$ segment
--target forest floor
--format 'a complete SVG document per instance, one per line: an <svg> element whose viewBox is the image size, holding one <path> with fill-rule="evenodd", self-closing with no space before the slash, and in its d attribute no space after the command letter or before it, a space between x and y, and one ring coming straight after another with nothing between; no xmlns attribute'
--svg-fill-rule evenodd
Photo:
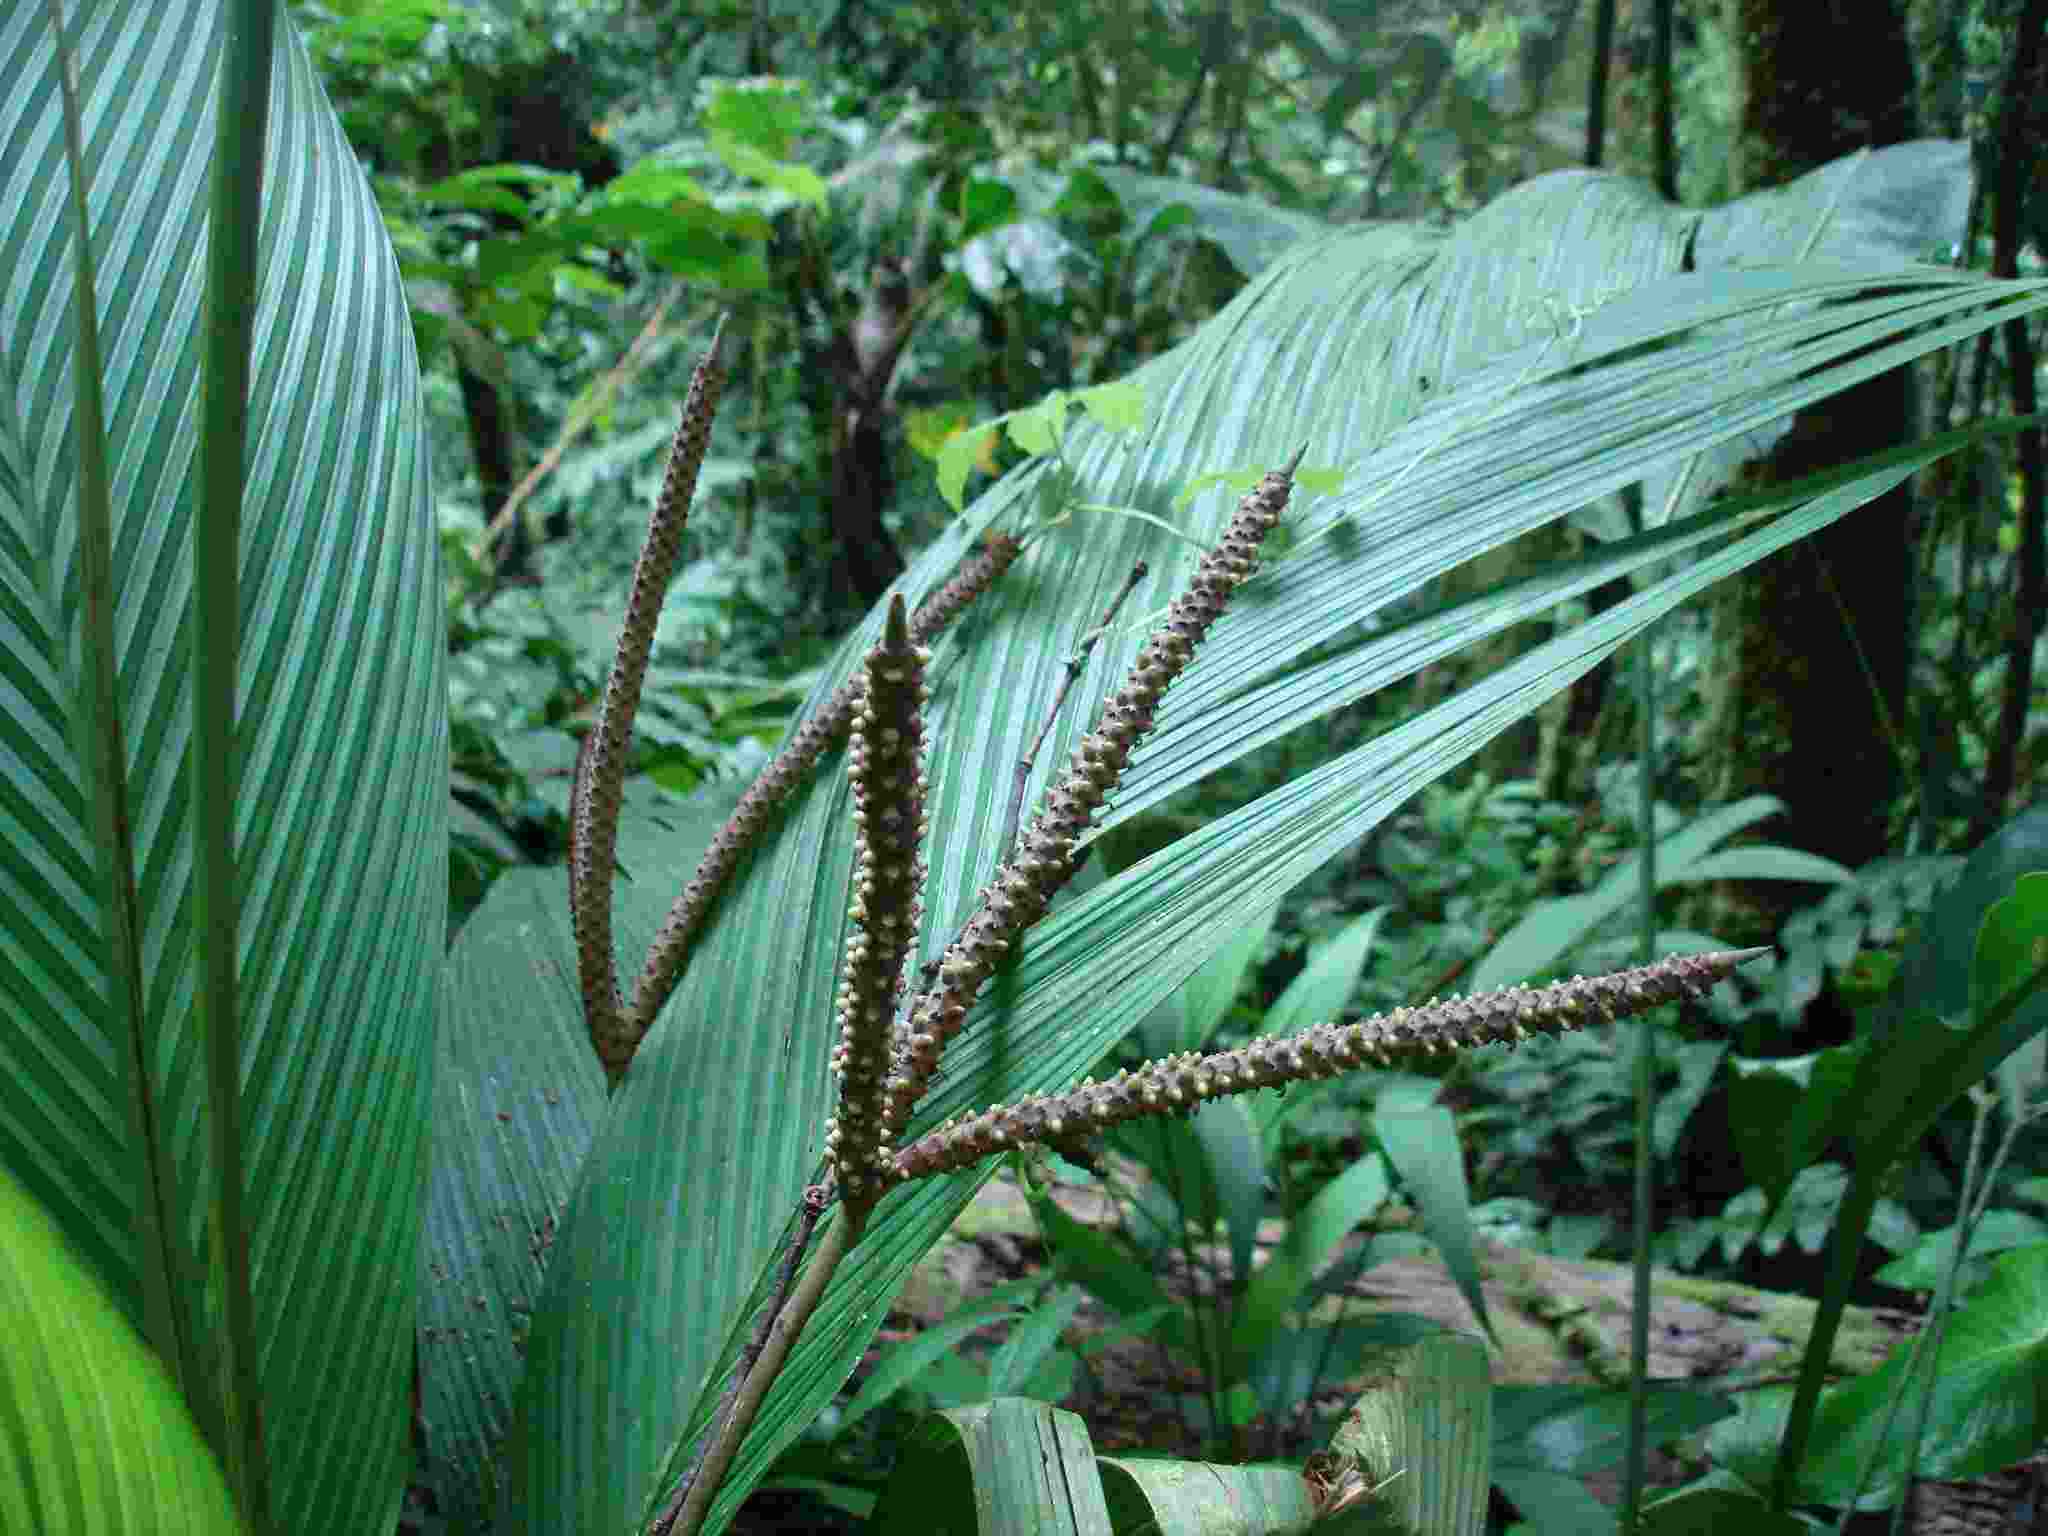
<svg viewBox="0 0 2048 1536"><path fill-rule="evenodd" d="M1483 1241L1479 1255L1482 1289L1493 1330L1492 1380L1506 1385L1625 1384L1627 1377L1630 1275L1624 1263L1560 1259ZM1194 1368L1147 1339L1122 1336L1093 1348L1076 1390L1062 1405L1084 1419L1096 1449L1106 1455L1138 1450L1193 1459L1297 1460L1325 1444L1353 1398L1356 1382L1327 1381L1286 1425L1253 1422L1220 1457L1200 1429L1204 1384ZM1794 1374L1816 1309L1811 1300L1662 1271L1655 1278L1649 1372L1659 1383L1690 1381L1707 1390L1732 1391ZM841 1395L848 1400L890 1346L944 1320L960 1304L1010 1281L1043 1273L1047 1255L1023 1191L1004 1173L993 1178L909 1278L882 1331ZM1986 1479L1918 1485L1909 1529L1916 1536L2021 1536L2048 1532L2048 1454ZM1434 1253L1379 1263L1317 1309L1315 1322L1386 1312L1414 1314L1471 1335L1485 1331ZM1831 1363L1843 1376L1872 1370L1919 1321L1912 1313L1851 1307L1838 1336ZM1228 1284L1228 1256L1213 1245L1193 1245L1154 1272L1166 1292L1185 1305ZM1678 1486L1708 1469L1697 1437L1652 1454L1651 1491ZM1097 1188L1062 1187L1054 1195L1068 1215L1100 1230L1117 1221L1116 1205ZM788 1530L793 1504L771 1495L756 1495L732 1529L749 1536ZM1118 1332L1121 1320L1092 1297L1083 1301L1067 1331L1070 1342ZM1006 1321L983 1330L960 1346L964 1356L984 1365L1010 1330ZM1609 1471L1584 1478L1586 1489L1604 1504L1618 1502L1619 1474ZM1270 1221L1259 1233L1258 1263L1281 1237L1282 1224ZM1888 1529L1889 1519L1865 1515L1850 1529ZM1119 1168L1120 1177L1142 1179L1136 1169Z"/></svg>

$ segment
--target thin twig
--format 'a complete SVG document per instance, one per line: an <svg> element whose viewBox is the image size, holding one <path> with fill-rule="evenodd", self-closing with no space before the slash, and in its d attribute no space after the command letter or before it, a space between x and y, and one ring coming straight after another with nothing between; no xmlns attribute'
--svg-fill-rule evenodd
<svg viewBox="0 0 2048 1536"><path fill-rule="evenodd" d="M1118 609L1148 573L1148 565L1142 560L1134 564L1124 584L1105 610L1096 627L1085 634L1066 663L1065 677L1032 744L1017 762L1011 799L998 844L1006 853L1013 849L1030 778L1039 752L1059 715L1069 694L1085 670L1087 658L1098 639L1110 628Z"/></svg>
<svg viewBox="0 0 2048 1536"><path fill-rule="evenodd" d="M558 467L567 450L614 401L626 382L644 366L648 352L665 325L671 308L686 290L678 283L659 301L650 317L617 363L596 381L577 404L540 461L524 476L470 547L471 557L481 562L488 558L495 562L501 551L498 542L540 483Z"/></svg>

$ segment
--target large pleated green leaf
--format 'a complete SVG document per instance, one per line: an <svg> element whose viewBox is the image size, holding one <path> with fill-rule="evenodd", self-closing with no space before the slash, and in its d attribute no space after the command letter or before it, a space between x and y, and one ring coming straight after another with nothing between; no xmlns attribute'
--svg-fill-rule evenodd
<svg viewBox="0 0 2048 1536"><path fill-rule="evenodd" d="M1297 553L1246 588L1161 712L1161 727L1105 818L1112 822L1221 767L1257 744L1614 573L1676 558L1661 581L1436 708L1122 872L1043 925L972 1017L919 1121L1072 1082L1236 930L1402 802L1680 601L1879 495L1943 449L1941 444L1764 500L1733 504L1437 612L1395 610L1437 574L1606 494L1986 325L2048 304L2043 288L1879 264L1682 273L1687 219L1617 179L1564 174L1530 185L1449 237L1360 229L1289 251L1193 341L1144 370L1148 427L1132 441L1077 431L1075 501L1130 505L1213 539L1230 509L1216 492L1175 513L1177 489L1209 469L1272 466L1307 441L1309 463L1345 468L1338 493L1294 505ZM529 1348L512 1471L516 1528L560 1532L631 1529L674 1475L718 1385L718 1370L821 1150L850 845L844 773L834 760L744 874L614 1102L561 1225ZM934 685L925 957L954 933L993 866L1011 775L1063 679L1066 660L1139 557L1151 568L1124 612L1157 611L1186 576L1195 552L1136 520L1080 512L1039 540L977 611L973 640L940 652ZM985 1176L975 1171L895 1194L841 1269L764 1409L714 1511L714 1525L844 1379L908 1269ZM1047 479L1040 465L997 487L904 578L912 596L938 580L985 525L1028 517ZM1103 638L1039 761L1038 791L1143 641L1135 621ZM874 628L873 617L819 684L836 684Z"/></svg>
<svg viewBox="0 0 2048 1536"><path fill-rule="evenodd" d="M286 1530L388 1529L403 1488L425 1112L446 904L446 741L441 590L411 331L401 283L374 201L296 37L283 26L273 56L240 529L239 682L233 752L241 1049L240 1155L249 1259L270 1517ZM0 12L0 696L0 1160L48 1213L135 1325L150 1328L143 1297L169 1295L184 1323L166 1357L208 1432L209 1327L221 1303L202 1283L212 1201L203 1046L195 1014L193 851L198 837L188 772L196 456L215 92L227 23L219 3L64 5L82 92L83 146L111 486L114 687L133 861L114 868L95 849L76 728L88 691L82 656L73 228L49 6L19 3ZM109 938L111 882L133 885L138 918L131 964ZM144 1063L151 1114L131 1118L128 1061ZM110 999L140 999L131 1033ZM143 1203L163 1217L152 1242Z"/></svg>
<svg viewBox="0 0 2048 1536"><path fill-rule="evenodd" d="M584 1024L564 874L551 869L516 871L498 880L451 947L445 971L445 1004L436 1053L433 1130L420 1261L419 1337L427 1480L435 1491L439 1513L458 1529L488 1530L503 1495L500 1447L511 1422L531 1322L561 1214L606 1107L606 1082ZM620 932L620 970L630 976L679 870L689 871L740 798L738 786L715 785L683 805L636 780L621 825L619 846L634 924Z"/></svg>

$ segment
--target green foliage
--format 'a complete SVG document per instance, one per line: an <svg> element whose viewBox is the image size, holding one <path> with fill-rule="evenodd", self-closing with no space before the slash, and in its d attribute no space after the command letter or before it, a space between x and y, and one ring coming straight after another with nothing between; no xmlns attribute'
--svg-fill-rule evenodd
<svg viewBox="0 0 2048 1536"><path fill-rule="evenodd" d="M0 1463L0 1518L10 1530L165 1532L226 1536L245 1531L213 1453L167 1370L48 1215L5 1168L0 1168L0 1297L11 1335L0 1355L0 1402L7 1405L12 1431L7 1455Z"/></svg>
<svg viewBox="0 0 2048 1536"><path fill-rule="evenodd" d="M1776 1218L1815 1248L1827 1234L1830 1274L1796 1388L1773 1388L1746 1402L1741 1416L1717 1429L1711 1445L1718 1462L1758 1494L1856 1507L1887 1507L1898 1499L1908 1466L1932 1476L1966 1476L2006 1464L2041 1435L2043 1362L2030 1344L2048 1329L2036 1271L2048 1248L2010 1231L1987 1230L1985 1253L2016 1239L1969 1304L1951 1318L1950 1299L1963 1293L1965 1244L1950 1238L1926 1334L1905 1343L1885 1370L1839 1387L1823 1388L1824 1370L1860 1243L1877 1232L1879 1183L1940 1112L2023 1046L2031 1059L2005 1075L2010 1129L1990 1170L1973 1168L1961 1194L1963 1219L1973 1235L1983 1217L1998 1165L2042 1106L2038 1018L2048 983L2048 872L2022 874L2010 896L1991 900L2004 869L2031 862L2041 812L2016 821L1973 857L1956 886L1940 896L1903 969L1919 986L1897 998L1901 1016L1918 1018L1909 1037L1872 1028L1844 1094L1810 1079L1806 1092L1825 1094L1823 1116L1804 1138L1812 1145L1830 1133L1853 1149L1849 1170L1802 1170ZM1958 954L1932 935L1974 920L1979 923L1973 954ZM1968 1002L1964 1015L1930 1011L1965 978ZM1924 1256L1894 1274L1895 1279L1926 1278ZM1901 1402L1914 1393L1918 1404L1902 1416Z"/></svg>
<svg viewBox="0 0 2048 1536"><path fill-rule="evenodd" d="M1482 991L1548 973L1570 954L1592 967L1610 966L1633 940L1611 932L1640 891L1642 852L1618 861L1589 892L1542 902L1527 911L1474 968L1471 985ZM1751 843L1724 849L1718 845L1784 809L1773 797L1757 796L1730 806L1709 808L1656 840L1654 863L1657 887L1720 880L1783 880L1807 883L1835 883L1851 879L1849 871L1830 861L1775 845ZM1659 953L1695 948L1705 950L1729 947L1711 936L1661 932L1656 946Z"/></svg>
<svg viewBox="0 0 2048 1536"><path fill-rule="evenodd" d="M445 642L418 382L403 293L374 203L296 37L260 25L268 8L173 4L66 18L91 137L66 153L51 8L12 9L0 96L34 129L32 152L7 158L4 368L21 401L4 432L7 606L0 641L18 692L0 752L0 818L6 821L0 1157L168 1374L252 1531L388 1527L401 1497L428 1090L447 889ZM28 1474L52 1498L70 1475L47 1461ZM84 1378L62 1389L75 1406L96 1389ZM104 500L80 491L105 465ZM103 420L77 402L98 393Z"/></svg>
<svg viewBox="0 0 2048 1536"><path fill-rule="evenodd" d="M1185 563L1162 523L1201 535L1214 519L1166 499L1218 465L1264 462L1312 437L1344 469L1161 726L1109 821L1170 836L1040 933L977 1019L940 1109L1056 1086L1093 1066L1214 953L1220 958L1156 1028L1175 1040L1455 980L1533 904L1551 956L1595 931L1626 824L1484 782L1420 801L1373 858L1324 878L1323 906L1271 918L1283 894L1651 616L1862 501L1955 443L1635 533L1584 559L1539 560L1466 604L1427 587L1452 565L2038 297L1872 264L1845 278L1747 268L1666 280L1696 231L1597 182L1509 198L1460 232L1355 230L1288 251L1320 212L1470 206L1528 144L1503 104L1525 62L1534 13L1333 29L1312 11L1129 25L1110 7L803 17L773 39L722 10L667 61L710 82L658 106L627 101L622 64L653 24L637 16L393 0L303 10L399 251L409 296L375 243L376 216L289 43L272 176L289 275L210 301L256 325L251 448L214 433L215 464L251 466L240 544L186 547L189 495L148 476L108 473L116 543L70 481L123 464L175 469L193 456L185 417L136 418L137 401L188 400L204 133L164 155L147 129L94 138L89 187L109 339L95 350L66 311L69 225L42 217L63 177L18 165L14 312L35 317L7 351L20 380L77 379L26 400L13 549L114 553L111 609L89 571L38 556L12 582L11 1013L20 1057L0 1134L17 1175L176 1375L231 1484L250 1488L215 1343L255 1358L222 1279L254 1275L278 1518L372 1529L390 1513L433 1033L435 1198L421 1320L447 1364L424 1383L467 1394L460 1436L429 1448L463 1498L520 1520L617 1526L676 1471L811 1163L834 938L848 875L837 789L796 806L719 917L707 962L610 1106L565 1029L559 874L521 870L490 894L443 978L463 1026L436 1030L426 968L440 954L444 598L458 652L448 686L459 804L471 817L460 906L513 860L546 852L663 424L660 357L640 400L606 397L532 505L564 528L532 591L471 554L503 491L478 479L443 496L440 543L456 578L444 595L402 322L512 404L512 436L600 395L566 383L611 361L627 286L657 271L762 296L789 259L846 272L891 249L930 211L946 268L905 403L961 408L964 422L1044 400L1024 442L1062 459L1004 481L954 529L935 495L898 500L913 591L997 516L1047 522L1016 605L945 657L934 900L956 904L985 872L999 779L1067 668L1079 632L1141 551L1158 568L1155 597ZM1815 985L1866 1007L1858 1040L1804 1064L1730 1062L1729 1101L1783 1118L1799 1161L1747 1138L1756 1185L1710 1235L1843 1249L1884 1213L1873 1170L1952 1128L1955 1094L1995 1069L2009 1105L2038 1078L2038 1019L2010 1003L2038 974L2039 862L2018 834L1897 963L1902 991L1930 1013L1891 1015L1870 953L1933 896L1921 872L1834 872L1838 901L1792 935L1785 984L1749 1015L1785 1023ZM1233 1296L1220 1348L1160 1307L1155 1276L1129 1253L1061 1236L1130 1323L1177 1338L1219 1383L1199 1410L1217 1430L1364 1357L1357 1337L1296 1325L1346 1265L1324 1266L1396 1177L1469 1285L1472 1214L1435 1082L1386 1079L1204 1116L1125 1152L1145 1163L1149 1255L1220 1232L1243 1278L1260 1218L1293 1219L1270 1275ZM636 944L658 918L708 803L668 793L745 771L783 722L829 626L789 595L820 449L789 363L757 361L728 493L689 552L677 623L657 666L621 924ZM1953 1212L1947 1293L1974 1292L1940 1358L1942 1467L1976 1467L2039 1428L2035 1250L2024 1222ZM794 1361L719 1519L844 1377L895 1279L972 1190L966 1175L879 1222ZM1639 595L1615 610L1568 609L1544 646L1478 684L1362 703L1377 687L1636 572ZM941 1383L967 1400L1021 1385L1049 1393L1082 1356L1059 1289L1014 1319L1003 1353ZM1851 1500L1847 1467L1891 1433L1873 1418L1877 1388L1821 1400L1823 1492ZM95 121L198 121L204 106L87 70ZM1066 401L1142 362L1149 430L1114 435ZM186 720L184 673L204 634L244 629L240 667ZM1717 1046L1671 1033L1678 1110L1657 1134L1667 1154L1713 1075ZM1567 1063L1545 1081L1589 1126L1608 1113L1611 1052ZM1966 578L1936 581L1931 612L1944 640L1984 625ZM867 104L928 100L904 117L911 153L867 154ZM32 29L17 90L0 94L44 122L55 77ZM114 660L124 726L89 703L79 656ZM135 773L142 841L125 854L108 762ZM242 885L196 906L184 882L232 848ZM793 356L804 322L753 312L762 357ZM213 35L181 13L131 21L166 48ZM1255 966L1307 953L1296 987L1269 1004ZM1254 183L1284 210L1133 169ZM194 1061L243 1077L241 1131ZM815 63L815 82L758 75L754 50ZM560 121L575 142L526 150L507 125ZM1521 288L1513 237L1563 258ZM1227 322L1171 353L1248 274ZM510 1477L489 1493L491 1456L515 1421ZM187 802L193 783L239 781L238 800ZM249 1219L220 1203L247 1156ZM1921 1281L1943 1250L1911 1250L1894 1277ZM1990 673L1944 679L1956 699L1981 702ZM196 554L203 623L174 576ZM451 371L430 382L448 423L461 396ZM105 362L106 444L86 404ZM319 293L324 324L307 326L291 284ZM1810 1166L1831 1145L1853 1156L1845 1177Z"/></svg>

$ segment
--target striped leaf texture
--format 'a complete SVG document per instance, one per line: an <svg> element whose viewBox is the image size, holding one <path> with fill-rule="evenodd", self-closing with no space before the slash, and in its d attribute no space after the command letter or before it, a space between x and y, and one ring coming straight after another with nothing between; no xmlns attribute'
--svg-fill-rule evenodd
<svg viewBox="0 0 2048 1536"><path fill-rule="evenodd" d="M271 77L239 545L240 613L232 836L240 917L234 935L194 932L193 866L198 827L189 784L195 496L210 170L226 8L202 0L65 6L67 47L77 61L111 501L114 716L90 710L81 616L75 233L50 8L39 2L0 9L0 834L0 1156L132 1326L150 1337L205 1433L219 1434L218 1298L206 1278L224 1243L246 1246L255 1290L254 1343L271 1520L282 1530L389 1529L404 1486L426 1110L446 910L447 747L441 578L411 327L398 269L371 193L295 34L280 22ZM244 1231L209 1233L211 1167L195 949L230 939L238 955ZM85 743L117 730L133 856L112 861L96 841ZM135 944L114 943L113 902L132 888ZM167 1298L174 1334L151 1332Z"/></svg>

